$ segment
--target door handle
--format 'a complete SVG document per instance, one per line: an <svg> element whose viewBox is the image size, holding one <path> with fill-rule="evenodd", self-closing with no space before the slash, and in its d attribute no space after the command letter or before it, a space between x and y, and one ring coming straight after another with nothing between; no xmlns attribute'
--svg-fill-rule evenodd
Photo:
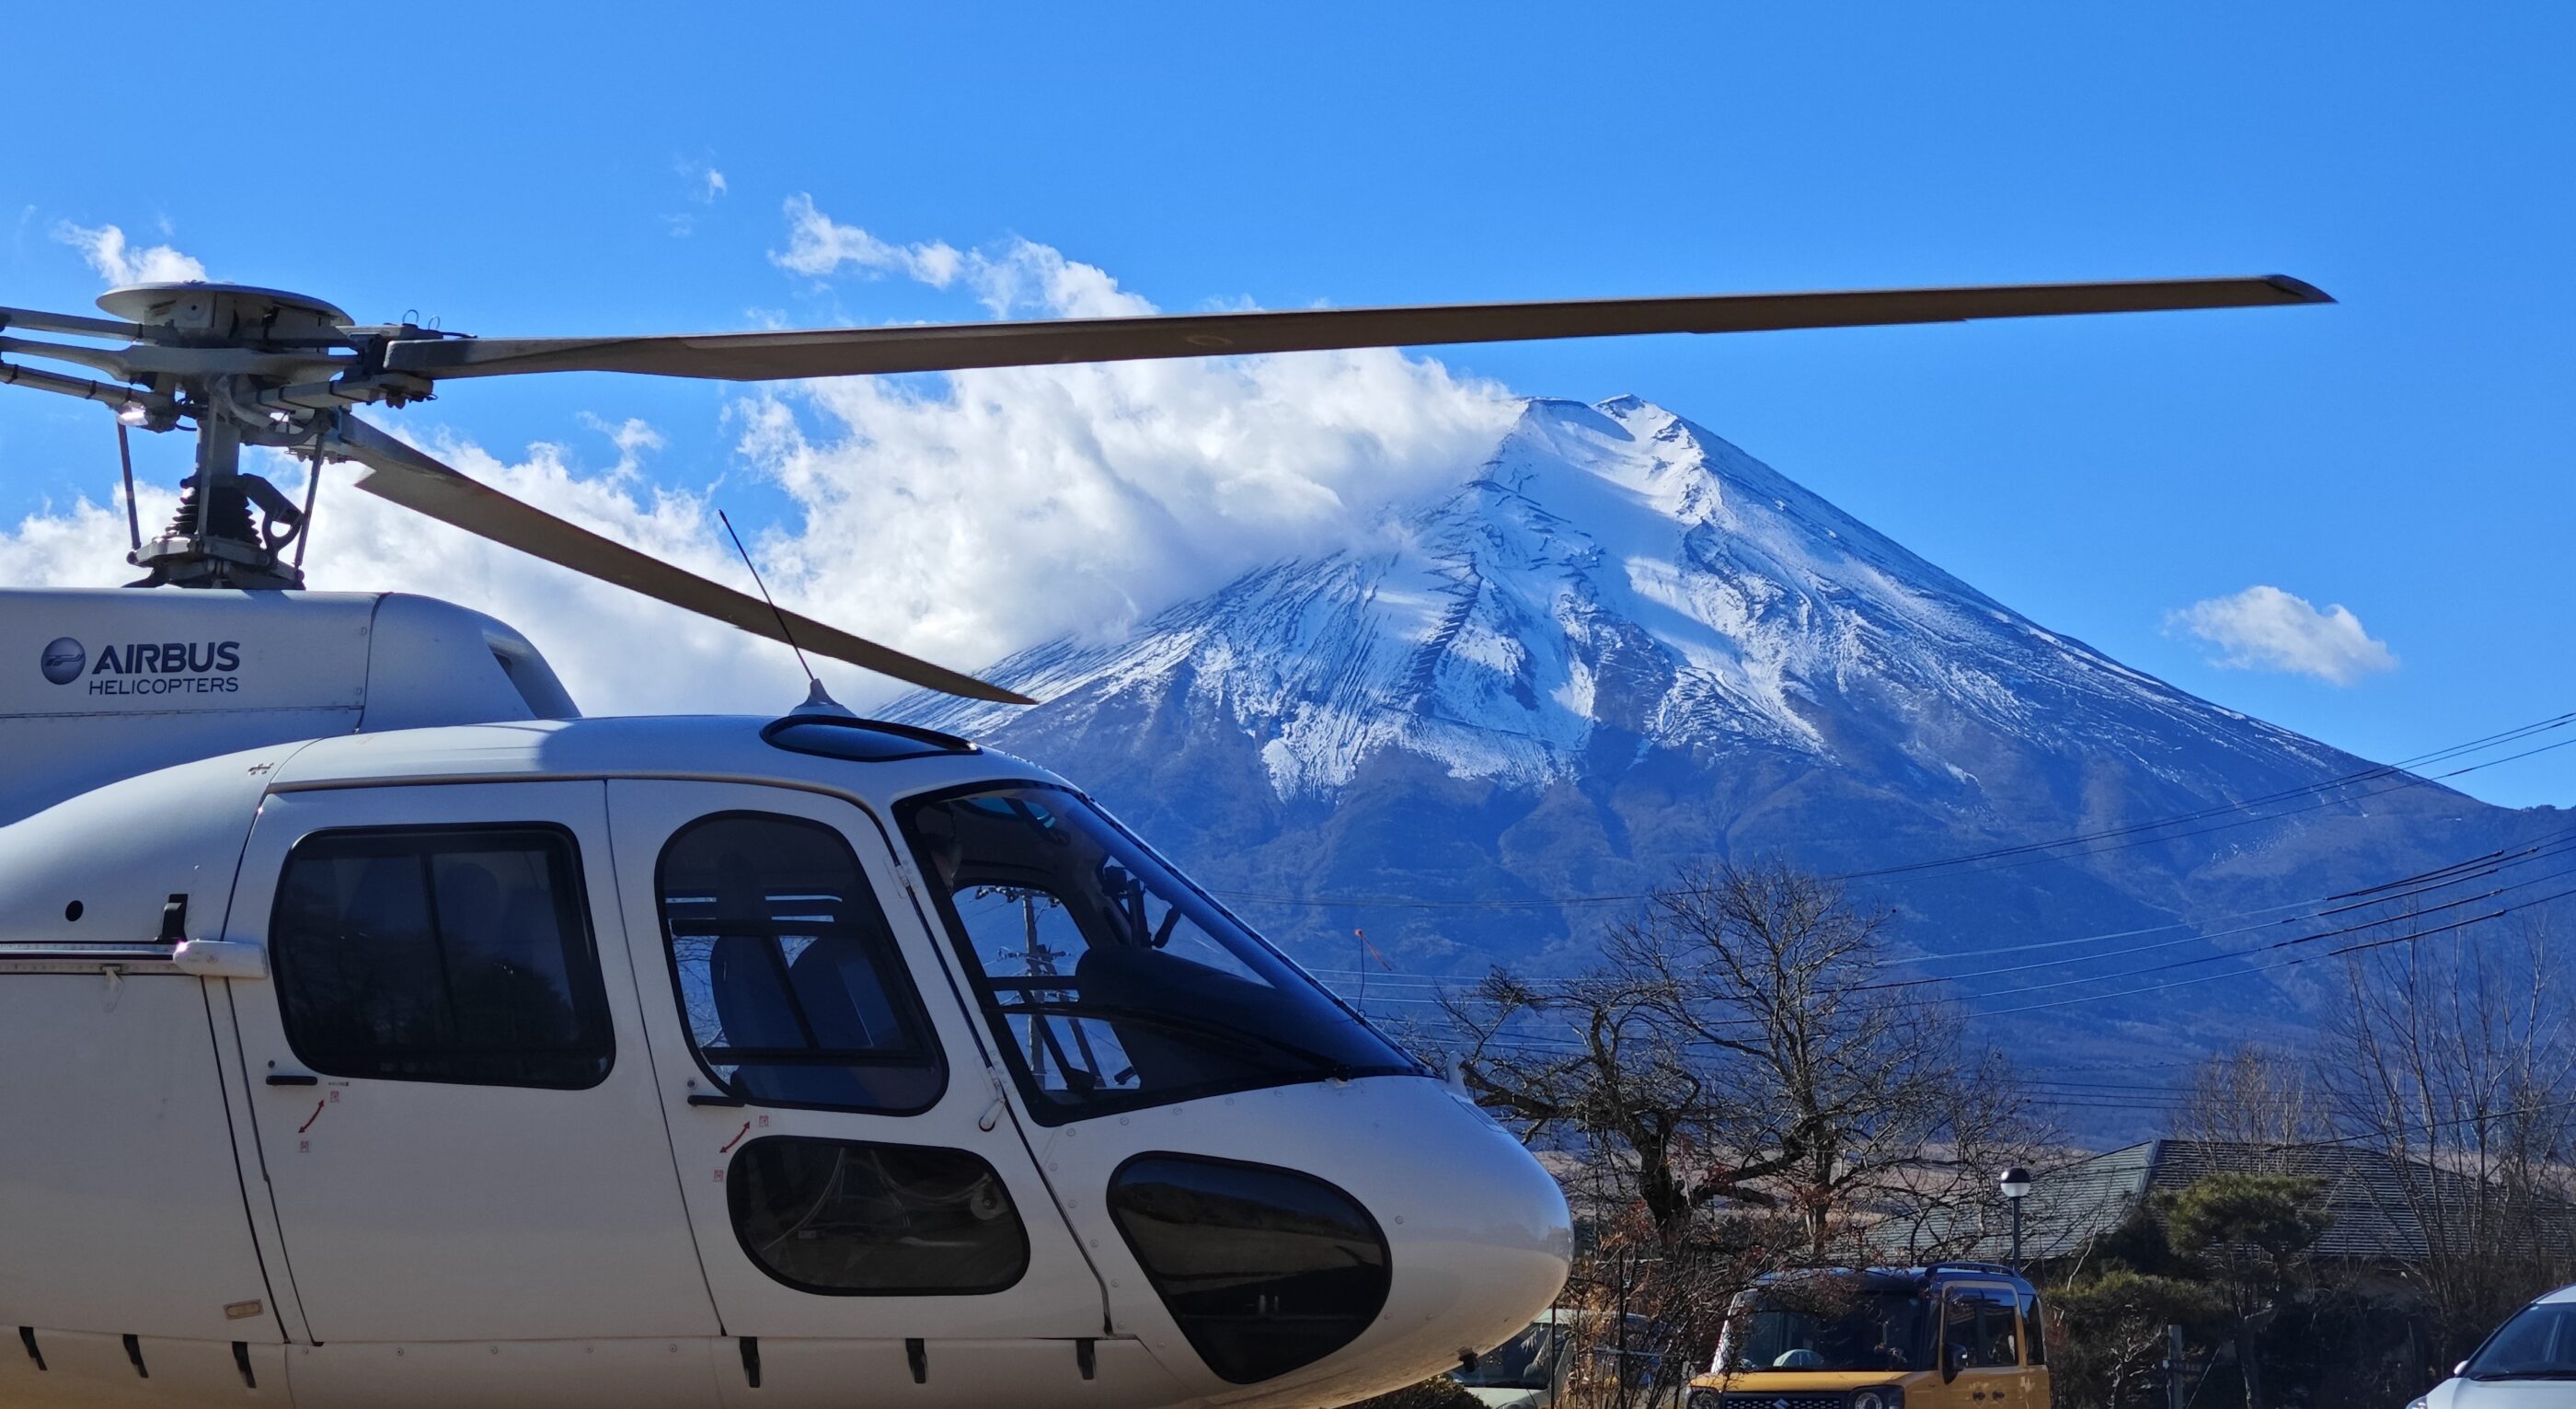
<svg viewBox="0 0 2576 1409"><path fill-rule="evenodd" d="M319 1079L317 1075L302 1073L269 1072L264 1079L266 1085L273 1087L310 1087L318 1085Z"/></svg>
<svg viewBox="0 0 2576 1409"><path fill-rule="evenodd" d="M728 1094L708 1093L698 1092L687 1095L686 1102L691 1107L709 1107L740 1108L747 1104L742 1098Z"/></svg>

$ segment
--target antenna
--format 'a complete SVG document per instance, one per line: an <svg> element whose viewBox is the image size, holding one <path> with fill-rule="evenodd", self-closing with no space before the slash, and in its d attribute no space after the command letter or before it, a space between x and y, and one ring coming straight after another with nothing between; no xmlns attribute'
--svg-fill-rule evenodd
<svg viewBox="0 0 2576 1409"><path fill-rule="evenodd" d="M784 614L777 607L727 515L720 508L717 515L751 574L764 600L769 606L777 620L783 638L795 654L801 667L808 676L810 686L819 694L821 687L802 651L795 641Z"/></svg>

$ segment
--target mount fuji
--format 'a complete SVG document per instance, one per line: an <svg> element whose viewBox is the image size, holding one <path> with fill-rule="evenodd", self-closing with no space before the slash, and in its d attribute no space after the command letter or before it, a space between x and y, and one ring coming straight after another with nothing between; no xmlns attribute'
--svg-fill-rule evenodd
<svg viewBox="0 0 2576 1409"><path fill-rule="evenodd" d="M2120 933L2173 925L2157 958L2215 955L2246 941L2195 940L2188 926L2390 879L2557 826L2555 809L2502 810L2405 775L2371 775L2371 763L2192 696L2013 612L1687 419L1628 396L1595 404L1533 399L1489 457L1435 495L1392 513L1369 544L1264 566L1110 640L1057 639L1004 660L989 676L1048 702L1026 711L910 696L900 717L981 738L1075 778L1257 925L1319 971L1381 973L1371 1002L1425 1001L1422 976L1475 976L1496 963L1563 970L1583 964L1600 930L1687 858L1778 858L1849 879L1853 899L1889 909L1897 947L1927 957L2101 936L2044 952L2069 966L1944 986L1972 1010L2012 1006L2029 984L2122 969ZM2051 1060L2120 1064L2177 1061L2246 1037L2296 1041L2313 1024L2312 967L2008 1017L1999 1028ZM1951 860L2075 836L2094 842ZM2098 998L2111 982L2032 995ZM1923 970L1965 974L1992 959Z"/></svg>

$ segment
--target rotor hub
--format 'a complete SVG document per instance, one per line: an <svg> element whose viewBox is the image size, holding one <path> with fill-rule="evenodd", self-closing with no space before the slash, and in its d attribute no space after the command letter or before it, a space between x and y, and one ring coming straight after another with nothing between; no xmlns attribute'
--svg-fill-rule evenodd
<svg viewBox="0 0 2576 1409"><path fill-rule="evenodd" d="M212 343L253 348L307 347L344 341L339 330L354 322L347 313L328 302L295 293L254 286L217 283L140 283L111 290L96 299L97 306L115 317L138 324L170 330L182 344Z"/></svg>
<svg viewBox="0 0 2576 1409"><path fill-rule="evenodd" d="M301 531L304 513L263 478L240 470L243 445L317 449L346 406L427 394L418 379L391 379L381 387L368 380L380 371L382 340L413 330L360 328L335 304L289 291L228 283L174 282L127 285L99 296L98 307L127 324L133 345L106 355L103 365L128 385L127 423L158 432L192 421L198 442L196 472L185 481L182 505L165 533L145 541L137 525L130 561L149 570L145 584L232 587L300 586L301 571L279 554Z"/></svg>

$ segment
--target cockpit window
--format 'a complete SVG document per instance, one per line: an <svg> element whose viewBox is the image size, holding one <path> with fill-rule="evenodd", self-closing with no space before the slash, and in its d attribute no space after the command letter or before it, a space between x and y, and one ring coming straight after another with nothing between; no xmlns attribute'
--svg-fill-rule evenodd
<svg viewBox="0 0 2576 1409"><path fill-rule="evenodd" d="M1046 1124L1232 1090L1374 1073L1415 1073L1418 1067L1084 800L1062 788L1006 784L916 801L900 808L903 824L1036 1117Z"/></svg>

